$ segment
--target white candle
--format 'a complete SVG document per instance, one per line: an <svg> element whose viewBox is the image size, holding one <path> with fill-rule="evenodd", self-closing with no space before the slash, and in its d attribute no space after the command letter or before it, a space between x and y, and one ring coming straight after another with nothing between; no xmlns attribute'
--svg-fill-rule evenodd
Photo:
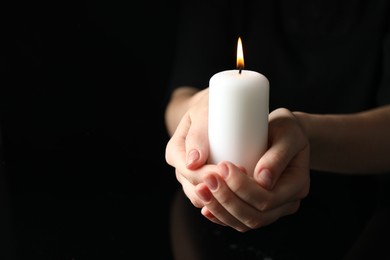
<svg viewBox="0 0 390 260"><path fill-rule="evenodd" d="M209 115L208 130L210 150L210 155L209 159L210 163L216 164L222 161L229 161L239 165L244 166L248 173L252 176L257 162L267 149L268 137L269 93L269 81L265 76L257 72L253 71L237 69L219 72L212 76L209 82ZM241 67L238 60L238 66L243 68L243 56Z"/></svg>

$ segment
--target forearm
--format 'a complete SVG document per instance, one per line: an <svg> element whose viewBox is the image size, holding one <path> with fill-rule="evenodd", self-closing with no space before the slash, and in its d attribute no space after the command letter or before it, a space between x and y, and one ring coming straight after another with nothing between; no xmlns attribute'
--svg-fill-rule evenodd
<svg viewBox="0 0 390 260"><path fill-rule="evenodd" d="M390 105L378 108L359 113L342 115L323 115L293 112L307 134L310 142L311 158L311 169L348 173L378 173L390 171Z"/></svg>
<svg viewBox="0 0 390 260"><path fill-rule="evenodd" d="M183 86L176 89L172 94L169 102L166 108L165 113L165 124L169 135L172 136L175 130L181 119L191 105L193 103L197 93L199 92L199 89L192 87Z"/></svg>

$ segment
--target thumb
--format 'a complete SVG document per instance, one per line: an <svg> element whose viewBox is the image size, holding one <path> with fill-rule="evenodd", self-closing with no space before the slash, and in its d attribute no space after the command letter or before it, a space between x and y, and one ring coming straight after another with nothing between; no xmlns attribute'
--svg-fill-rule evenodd
<svg viewBox="0 0 390 260"><path fill-rule="evenodd" d="M254 176L255 180L264 188L270 190L274 187L280 176L291 160L294 156L294 152L290 150L284 149L280 143L276 143L268 149L264 155L262 156L257 165Z"/></svg>
<svg viewBox="0 0 390 260"><path fill-rule="evenodd" d="M271 190L277 182L281 174L285 171L287 167L294 167L298 162L302 156L297 156L307 148L309 144L306 136L297 122L294 116L286 109L279 109L270 114L269 133L269 141L270 147L260 159L256 166L254 177L259 184L265 188Z"/></svg>
<svg viewBox="0 0 390 260"><path fill-rule="evenodd" d="M207 124L200 125L192 124L188 132L186 139L186 164L187 168L193 170L198 168L206 163L208 159L209 153L209 146L208 137Z"/></svg>

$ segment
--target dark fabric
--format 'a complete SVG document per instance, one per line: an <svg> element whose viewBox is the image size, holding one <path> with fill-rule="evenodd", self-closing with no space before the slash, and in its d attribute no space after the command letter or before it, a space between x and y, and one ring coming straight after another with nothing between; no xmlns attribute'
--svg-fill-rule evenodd
<svg viewBox="0 0 390 260"><path fill-rule="evenodd" d="M357 112L390 103L390 83L389 79L390 63L389 25L390 9L389 2L384 0L370 1L290 1L286 0L240 1L216 1L182 1L180 27L174 65L172 69L169 93L179 86L207 87L211 76L220 71L235 68L237 39L240 35L243 41L245 68L263 73L270 80L270 111L280 107L314 113L344 113ZM181 248L180 242L193 239L195 250L205 250L200 258L223 255L230 259L297 259L342 259L367 224L377 206L378 194L378 176L349 176L311 171L311 193L304 200L298 213L281 219L268 227L242 234L215 225L201 219L200 212L190 206L173 206L173 219L190 218L187 224L181 223L183 231L172 238L175 252ZM253 252L248 257L243 253L238 255L230 249L234 243L239 248L252 247L260 252L258 256Z"/></svg>
<svg viewBox="0 0 390 260"><path fill-rule="evenodd" d="M389 251L390 233L390 189L389 191L390 180L389 176L382 176L378 179L379 183L379 198L378 205L374 212L361 233L358 237L346 256L344 260L353 260L376 259L390 259L390 249Z"/></svg>
<svg viewBox="0 0 390 260"><path fill-rule="evenodd" d="M157 253L163 258L171 256L168 241L168 206L176 183L164 159L164 149L167 139L163 118L163 99L166 88L173 47L173 34L176 24L170 18L176 15L175 2L165 3L156 2L151 6L149 2L105 1L39 1L12 1L4 3L1 59L0 108L1 131L4 148L4 158L1 162L7 172L7 181L0 184L1 194L6 193L11 220L3 225L12 224L16 259L131 259L138 254L150 259ZM8 214L2 206L2 196L0 215Z"/></svg>
<svg viewBox="0 0 390 260"><path fill-rule="evenodd" d="M343 259L357 239L363 239L361 234L366 227L377 207L377 201L369 196L359 198L359 208L352 197L348 195L330 185L331 179L326 180L314 178L312 186L312 192L302 203L298 212L292 215L284 217L269 226L243 233L238 232L228 227L222 227L211 222L202 216L199 209L195 208L181 190L176 194L171 211L171 236L174 254L177 259L216 259L220 257L224 259L261 259L290 260L315 259L323 260L330 259ZM324 185L333 191L325 194L330 198L325 200L324 191L317 191L318 185ZM386 236L386 231L378 234L371 234L371 238L376 239ZM344 185L353 178L342 179ZM364 188L356 187L356 194ZM366 183L366 187L375 185L375 183ZM336 193L338 195L341 202L337 201ZM366 244L368 250L370 245Z"/></svg>
<svg viewBox="0 0 390 260"><path fill-rule="evenodd" d="M8 182L8 177L6 169L4 165L3 142L0 135L0 213L1 211L0 218L0 259L8 260L15 259L16 255L16 246L14 234L14 229L10 199L9 189Z"/></svg>
<svg viewBox="0 0 390 260"><path fill-rule="evenodd" d="M377 259L389 259L390 253L388 248L390 227L389 221L390 215L390 206L376 208L359 234L355 234L356 240L347 249L343 243L339 244L339 236L345 236L346 230L336 228L331 221L317 222L315 215L317 210L305 208L293 216L282 219L272 225L257 231L252 231L245 233L238 233L231 229L216 225L204 218L200 213L189 201L181 189L176 195L173 202L171 212L171 237L175 259L182 259L193 260L202 259L206 260L210 259L257 259L261 260L276 259L284 260L313 259L325 260L330 259L356 260ZM306 219L300 217L307 214Z"/></svg>
<svg viewBox="0 0 390 260"><path fill-rule="evenodd" d="M184 85L189 85L204 88L213 74L222 70L235 68L235 54L238 35L242 37L245 59L246 69L258 71L266 76L270 81L270 109L282 106L294 110L323 113L332 112L336 113L357 111L390 102L390 98L387 90L383 90L381 95L377 96L379 88L388 88L389 54L389 18L387 1L300 1L292 3L287 1L242 1L241 5L237 5L236 1L183 1L181 9L180 31L173 69L171 75L171 88ZM241 19L243 25L240 30L236 24Z"/></svg>

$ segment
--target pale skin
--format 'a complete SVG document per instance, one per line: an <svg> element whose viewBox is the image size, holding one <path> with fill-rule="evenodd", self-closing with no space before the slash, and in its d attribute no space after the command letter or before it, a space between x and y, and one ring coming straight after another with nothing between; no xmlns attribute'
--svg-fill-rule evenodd
<svg viewBox="0 0 390 260"><path fill-rule="evenodd" d="M175 168L176 176L188 198L196 208L200 208L203 215L213 222L230 227L238 231L243 232L269 225L284 216L295 213L299 208L301 200L308 195L310 187L310 169L349 174L369 174L382 173L390 170L390 105L353 114L327 115L312 114L301 112L293 112L283 108L272 111L269 116L269 148L259 160L253 173L247 173L245 169L229 162L222 162L217 165L207 164L208 152L207 121L208 105L208 89L201 90L191 87L181 87L174 91L165 113L166 126L171 138L166 147L166 162Z"/></svg>

